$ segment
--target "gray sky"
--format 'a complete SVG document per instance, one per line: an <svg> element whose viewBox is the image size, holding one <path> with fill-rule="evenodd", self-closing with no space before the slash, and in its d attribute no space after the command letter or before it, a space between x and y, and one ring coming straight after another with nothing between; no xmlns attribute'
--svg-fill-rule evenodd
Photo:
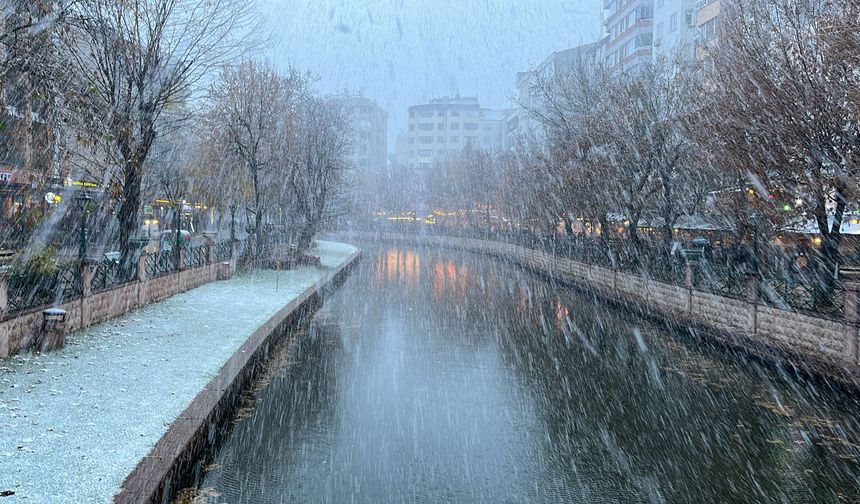
<svg viewBox="0 0 860 504"><path fill-rule="evenodd" d="M431 98L458 93L464 96L477 96L483 107L508 108L515 90L515 74L540 62L552 52L596 40L601 32L601 0L260 0L261 8L276 38L266 57L283 69L290 64L319 76L318 89L324 93L340 92L346 89L374 99L389 112L389 151L393 151L396 134L406 126L407 106L425 102Z"/></svg>

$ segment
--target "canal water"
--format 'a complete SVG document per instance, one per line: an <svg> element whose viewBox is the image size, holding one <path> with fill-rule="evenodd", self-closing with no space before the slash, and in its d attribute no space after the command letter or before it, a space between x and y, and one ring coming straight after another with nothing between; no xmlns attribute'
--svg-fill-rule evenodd
<svg viewBox="0 0 860 504"><path fill-rule="evenodd" d="M277 358L263 385L254 394L254 407L242 416L208 468L196 502L251 503L576 503L625 502L763 503L860 502L860 403L843 392L803 379L611 307L545 279L492 259L458 252L424 249L369 247L360 266L318 314L306 333L296 334L293 346Z"/></svg>

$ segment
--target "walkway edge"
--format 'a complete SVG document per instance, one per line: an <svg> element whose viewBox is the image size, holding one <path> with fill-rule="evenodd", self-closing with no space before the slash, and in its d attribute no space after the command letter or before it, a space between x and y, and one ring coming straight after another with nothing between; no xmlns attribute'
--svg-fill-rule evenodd
<svg viewBox="0 0 860 504"><path fill-rule="evenodd" d="M348 275L361 256L360 248L338 266L281 309L253 333L221 368L218 373L196 396L189 405L171 424L166 432L126 478L113 499L113 503L169 503L177 491L200 476L202 460L207 451L216 445L234 411L234 406L242 393L258 375L271 350L280 343L292 327L314 313L324 300Z"/></svg>

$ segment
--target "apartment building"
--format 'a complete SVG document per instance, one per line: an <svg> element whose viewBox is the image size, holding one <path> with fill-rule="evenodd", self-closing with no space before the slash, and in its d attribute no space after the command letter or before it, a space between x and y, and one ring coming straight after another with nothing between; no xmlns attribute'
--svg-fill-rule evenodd
<svg viewBox="0 0 860 504"><path fill-rule="evenodd" d="M606 31L605 60L607 68L611 71L635 72L639 68L651 61L653 53L653 42L654 0L604 0L604 27Z"/></svg>
<svg viewBox="0 0 860 504"><path fill-rule="evenodd" d="M653 57L663 58L669 61L690 61L695 58L697 43L697 16L699 0L654 0L653 21Z"/></svg>
<svg viewBox="0 0 860 504"><path fill-rule="evenodd" d="M409 107L408 131L398 138L396 158L398 162L406 167L424 172L450 155L470 146L491 150L501 148L504 140L504 112L481 107L476 97L457 97L444 97L430 100L428 103Z"/></svg>
<svg viewBox="0 0 860 504"><path fill-rule="evenodd" d="M726 8L723 4L725 0L706 0L700 3L696 13L697 38L696 53L696 58L701 61L707 59L709 50L710 51L719 44L719 40L721 13Z"/></svg>
<svg viewBox="0 0 860 504"><path fill-rule="evenodd" d="M539 109L541 96L540 84L550 83L555 76L580 71L592 71L599 63L603 61L606 38L597 42L582 45L561 51L554 52L533 69L525 72L518 72L516 77L517 93L517 108L512 109L505 114L505 134L504 145L511 145L521 136L532 136L539 133L539 124L531 112Z"/></svg>
<svg viewBox="0 0 860 504"><path fill-rule="evenodd" d="M348 157L356 173L378 172L382 171L387 167L388 145L388 113L373 100L359 95L344 94L332 98L341 102L347 112L351 137L351 149Z"/></svg>

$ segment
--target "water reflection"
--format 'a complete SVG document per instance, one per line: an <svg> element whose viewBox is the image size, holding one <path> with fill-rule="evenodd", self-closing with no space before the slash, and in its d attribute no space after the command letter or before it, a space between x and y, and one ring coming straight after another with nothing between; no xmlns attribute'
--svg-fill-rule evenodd
<svg viewBox="0 0 860 504"><path fill-rule="evenodd" d="M372 254L328 303L271 384L259 393L258 406L227 440L203 485L223 494L216 502L852 502L858 501L858 401L675 334L516 269L472 256L392 247Z"/></svg>

